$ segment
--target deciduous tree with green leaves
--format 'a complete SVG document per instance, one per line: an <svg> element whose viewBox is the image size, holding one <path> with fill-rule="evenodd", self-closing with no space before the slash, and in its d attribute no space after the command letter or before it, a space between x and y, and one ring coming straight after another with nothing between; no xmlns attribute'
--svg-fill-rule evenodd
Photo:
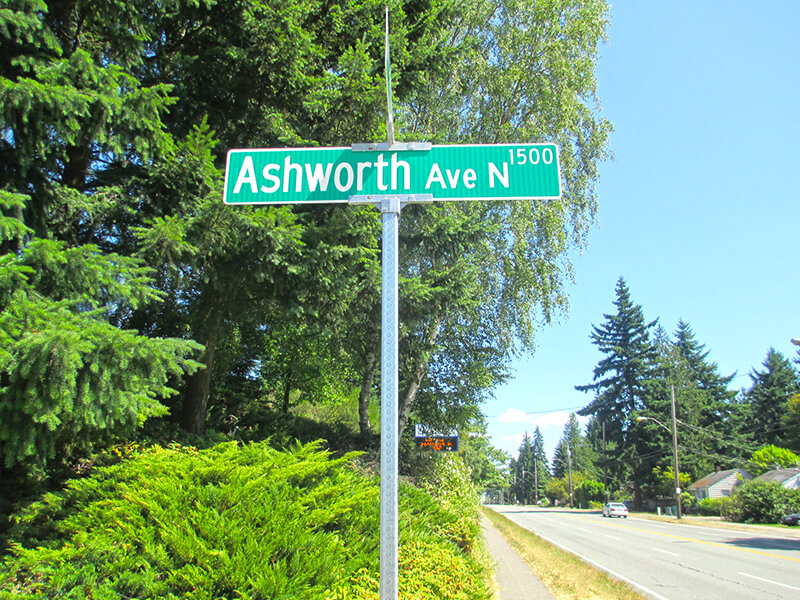
<svg viewBox="0 0 800 600"><path fill-rule="evenodd" d="M415 208L401 217L401 237L417 237L405 274L413 277L444 301L424 303L416 320L414 350L408 354L408 374L402 381L401 429L417 400L416 395L438 390L434 377L428 377L439 358L461 366L464 373L475 374L460 393L466 400L468 389L489 391L506 376L505 365L514 354L534 351L536 329L567 308L564 284L572 274L567 249L583 243L596 209L595 185L598 163L606 157L610 123L598 116L594 66L607 23L607 3L564 0L545 3L525 3L512 0L464 3L447 24L449 69L430 74L415 72L410 97L402 104L398 130L405 139L455 143L488 143L549 140L559 143L565 194L559 201L465 203ZM430 405L438 394L430 393L419 401Z"/></svg>
<svg viewBox="0 0 800 600"><path fill-rule="evenodd" d="M788 449L779 447L774 445L767 445L754 452L747 462L747 470L756 477L771 470L787 468L795 468L800 467L800 456Z"/></svg>

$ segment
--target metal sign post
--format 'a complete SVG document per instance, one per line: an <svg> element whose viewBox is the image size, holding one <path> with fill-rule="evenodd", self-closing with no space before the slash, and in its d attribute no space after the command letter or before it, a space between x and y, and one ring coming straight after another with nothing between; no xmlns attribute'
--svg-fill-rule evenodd
<svg viewBox="0 0 800 600"><path fill-rule="evenodd" d="M352 196L351 204L372 204L380 209L382 216L382 310L381 407L380 524L380 600L398 600L398 549L399 545L398 504L399 463L398 456L399 440L398 405L399 339L398 327L399 269L399 218L402 207L410 203L430 202L434 198L429 194L414 195ZM403 149L404 144L392 144L391 150ZM362 149L368 151L375 150L371 146Z"/></svg>
<svg viewBox="0 0 800 600"><path fill-rule="evenodd" d="M382 224L382 327L381 432L380 537L380 600L396 600L398 596L398 549L399 545L398 508L398 480L399 476L398 443L398 369L399 365L398 348L398 242L400 199L396 196L387 196L381 202Z"/></svg>

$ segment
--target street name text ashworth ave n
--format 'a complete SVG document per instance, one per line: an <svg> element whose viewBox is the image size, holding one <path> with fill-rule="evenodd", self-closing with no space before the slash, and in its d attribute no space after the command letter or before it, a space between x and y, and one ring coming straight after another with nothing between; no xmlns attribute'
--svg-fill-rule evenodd
<svg viewBox="0 0 800 600"><path fill-rule="evenodd" d="M438 199L558 198L561 192L558 171L558 153L555 144L516 144L510 145L452 146L435 146L426 151L382 151L357 152L349 148L326 148L233 150L229 152L225 186L225 202L229 204L268 204L308 202L347 202L353 195L429 194Z"/></svg>

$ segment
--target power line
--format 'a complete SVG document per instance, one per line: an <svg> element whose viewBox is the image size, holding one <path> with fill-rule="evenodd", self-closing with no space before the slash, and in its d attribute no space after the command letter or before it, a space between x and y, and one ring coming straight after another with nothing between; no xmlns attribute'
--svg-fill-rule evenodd
<svg viewBox="0 0 800 600"><path fill-rule="evenodd" d="M558 412L571 411L580 410L584 406L575 406L569 407L557 408L539 411L527 412L521 411L526 417L546 414ZM484 415L484 418L488 419L499 418L504 414L500 414L498 415Z"/></svg>

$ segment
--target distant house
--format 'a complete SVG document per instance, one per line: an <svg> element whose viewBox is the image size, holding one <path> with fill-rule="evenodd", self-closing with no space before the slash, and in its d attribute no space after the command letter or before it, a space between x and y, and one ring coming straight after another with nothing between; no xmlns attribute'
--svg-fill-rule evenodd
<svg viewBox="0 0 800 600"><path fill-rule="evenodd" d="M773 481L781 484L783 487L791 489L800 489L800 468L786 468L766 472L756 479L760 481Z"/></svg>
<svg viewBox="0 0 800 600"><path fill-rule="evenodd" d="M688 490L698 501L708 498L717 498L730 496L735 487L745 481L753 478L751 474L745 470L741 469L729 469L731 470L717 471L702 478L689 486Z"/></svg>

